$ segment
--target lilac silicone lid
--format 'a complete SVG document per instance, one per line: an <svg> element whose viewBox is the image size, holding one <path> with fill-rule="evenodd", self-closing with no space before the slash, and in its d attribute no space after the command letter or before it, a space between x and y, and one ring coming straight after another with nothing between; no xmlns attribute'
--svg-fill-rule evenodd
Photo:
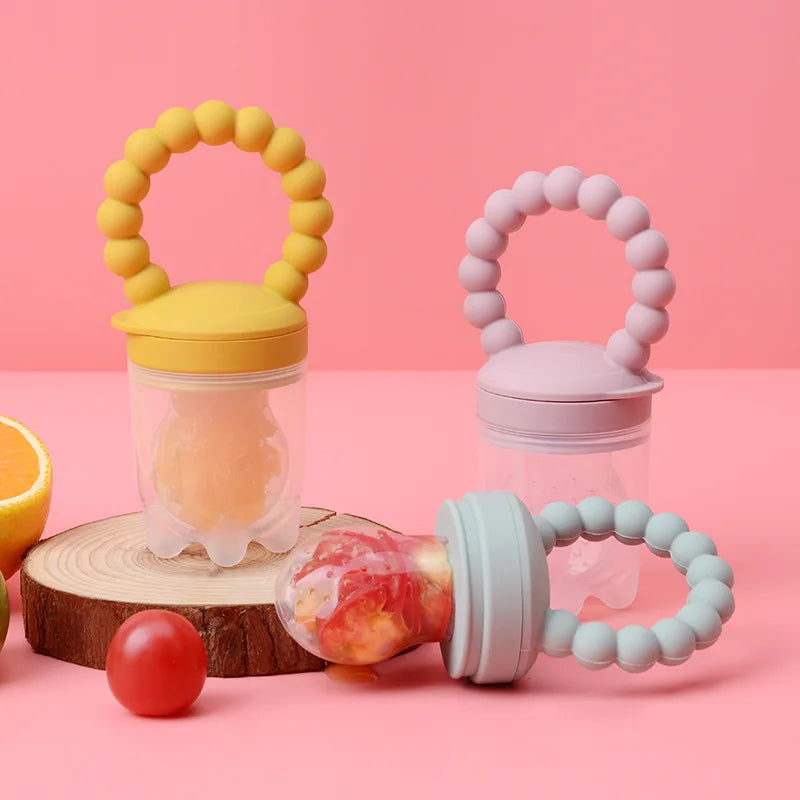
<svg viewBox="0 0 800 800"><path fill-rule="evenodd" d="M651 395L663 388L663 380L646 370L634 374L611 361L602 346L580 342L555 341L516 345L493 355L479 371L477 381L479 418L490 425L507 431L551 437L571 437L570 450L616 449L622 443L618 440L598 442L596 436L630 430L647 422L651 414ZM640 437L626 439L628 447L638 443ZM593 438L581 447L581 436Z"/></svg>
<svg viewBox="0 0 800 800"><path fill-rule="evenodd" d="M651 395L663 388L663 380L645 369L637 373L628 370L611 360L603 346L573 341L555 341L516 345L494 354L478 372L478 388L491 393L526 400L561 402L586 402L623 399Z"/></svg>

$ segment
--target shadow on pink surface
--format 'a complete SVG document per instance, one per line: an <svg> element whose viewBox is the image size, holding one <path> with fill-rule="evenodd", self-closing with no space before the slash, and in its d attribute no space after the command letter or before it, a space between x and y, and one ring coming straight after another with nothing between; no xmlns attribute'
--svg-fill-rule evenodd
<svg viewBox="0 0 800 800"><path fill-rule="evenodd" d="M445 687L470 693L518 697L530 695L604 699L670 696L712 692L716 689L728 690L731 684L756 677L761 678L791 657L791 649L787 646L773 648L769 659L758 658L741 645L732 653L728 653L724 661L707 661L705 652L695 652L687 663L677 668L658 665L643 675L631 675L614 666L599 672L588 672L570 658L552 659L542 653L529 674L519 682L510 685L478 686L466 681L452 681L446 673L435 646L425 646L421 652L400 657L377 667L381 679L372 684L343 686L340 690L349 696L365 692L416 692L424 689ZM746 632L735 631L739 639L748 639ZM723 649L726 643L722 641L716 646ZM734 636L726 636L729 645Z"/></svg>
<svg viewBox="0 0 800 800"><path fill-rule="evenodd" d="M0 661L0 695L7 689L15 685L35 680L56 668L57 662L47 657L34 654L26 641L20 636L7 641L3 649L3 655ZM12 616L12 629L18 624L21 626L21 618Z"/></svg>
<svg viewBox="0 0 800 800"><path fill-rule="evenodd" d="M788 646L773 651L769 660L740 652L712 665L704 664L704 653L695 653L689 663L677 669L658 665L645 675L636 676L623 673L614 667L599 673L588 673L570 659L554 659L541 655L529 675L515 685L477 686L467 681L454 681L449 678L434 646L428 646L420 652L400 657L378 667L379 681L367 684L342 684L331 681L321 673L310 673L293 677L319 689L323 683L327 694L365 699L368 693L416 692L433 688L457 690L471 693L506 696L535 695L616 699L623 697L651 697L711 692L717 689L728 689L732 683L758 675L761 679L792 654ZM0 663L0 690L36 680L61 667L61 662L31 652L26 642L16 641L9 644ZM236 696L216 694L213 687L224 679L210 680L202 696L194 706L176 717L194 717L226 712L242 700ZM96 680L106 681L102 671L70 665L68 669L96 675ZM280 684L285 677L235 679ZM746 638L738 630L739 638Z"/></svg>
<svg viewBox="0 0 800 800"><path fill-rule="evenodd" d="M576 664L544 664L538 661L532 672L530 689L541 695L604 698L611 699L644 697L653 698L672 695L689 696L695 694L713 693L716 689L728 691L733 684L757 677L764 679L764 673L769 673L775 665L752 655L734 659L728 658L722 663L704 663L704 652L695 652L687 663L678 667L669 667L657 665L645 675L629 675L612 666L606 675L588 673L584 676L575 674L577 670L584 671ZM724 647L724 643L718 643L715 647Z"/></svg>

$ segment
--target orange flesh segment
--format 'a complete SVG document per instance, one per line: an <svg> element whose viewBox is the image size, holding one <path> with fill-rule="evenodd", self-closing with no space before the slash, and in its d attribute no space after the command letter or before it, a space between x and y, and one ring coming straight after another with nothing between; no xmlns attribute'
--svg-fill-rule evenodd
<svg viewBox="0 0 800 800"><path fill-rule="evenodd" d="M39 459L36 452L21 433L9 425L0 423L0 501L19 496L31 488L39 476Z"/></svg>
<svg viewBox="0 0 800 800"><path fill-rule="evenodd" d="M337 664L330 664L324 670L327 677L337 682L344 683L368 683L376 681L378 677L377 673L369 666L363 665L357 666Z"/></svg>

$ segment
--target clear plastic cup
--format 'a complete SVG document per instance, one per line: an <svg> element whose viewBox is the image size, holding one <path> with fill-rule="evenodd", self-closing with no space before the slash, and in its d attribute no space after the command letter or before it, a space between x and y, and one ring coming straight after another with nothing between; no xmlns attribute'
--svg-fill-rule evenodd
<svg viewBox="0 0 800 800"><path fill-rule="evenodd" d="M479 421L479 458L482 490L507 490L518 496L535 517L549 502L564 501L574 504L589 496L601 496L616 504L630 498L647 502L649 463L649 420L623 431L593 436L559 435L543 436L524 431L512 431ZM625 546L612 537L601 541L579 540L568 548L557 548L549 557L553 606L577 613L588 597L595 597L611 608L625 608L633 602L638 590L640 554L636 548Z"/></svg>
<svg viewBox="0 0 800 800"><path fill-rule="evenodd" d="M133 435L140 493L143 503L148 547L157 557L172 558L193 543L200 543L214 562L222 567L240 563L250 542L258 541L272 551L284 552L296 544L299 528L305 445L305 360L289 367L267 371L238 374L203 375L162 372L129 363Z"/></svg>

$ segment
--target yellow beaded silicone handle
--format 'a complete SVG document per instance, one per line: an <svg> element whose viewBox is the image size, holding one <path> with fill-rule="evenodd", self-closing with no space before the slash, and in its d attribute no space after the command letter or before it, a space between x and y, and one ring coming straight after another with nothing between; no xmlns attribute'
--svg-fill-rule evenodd
<svg viewBox="0 0 800 800"><path fill-rule="evenodd" d="M164 269L151 261L148 243L138 234L144 221L140 204L150 189L150 176L166 167L172 154L190 151L200 142L216 146L232 141L242 151L260 153L265 164L281 175L281 186L291 202L288 214L291 232L282 245L282 259L272 264L266 273L263 285L296 304L308 289L308 274L322 267L327 255L327 245L322 237L334 221L332 206L322 195L326 184L326 174L319 162L306 157L305 142L295 129L276 127L269 114L257 107L247 107L237 111L224 102L211 100L199 105L193 112L185 108L171 108L161 115L153 128L137 130L126 140L123 159L112 164L105 174L104 187L108 196L97 210L98 229L108 238L104 253L105 263L113 273L125 278L125 294L133 304L145 303L170 289L169 279Z"/></svg>

